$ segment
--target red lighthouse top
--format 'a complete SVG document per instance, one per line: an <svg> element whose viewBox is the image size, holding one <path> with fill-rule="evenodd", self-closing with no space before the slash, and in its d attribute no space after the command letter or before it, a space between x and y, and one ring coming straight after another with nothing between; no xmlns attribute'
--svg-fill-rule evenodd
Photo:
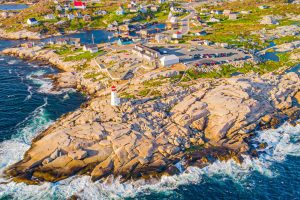
<svg viewBox="0 0 300 200"><path fill-rule="evenodd" d="M116 86L112 86L111 89L112 92L115 92L116 90Z"/></svg>

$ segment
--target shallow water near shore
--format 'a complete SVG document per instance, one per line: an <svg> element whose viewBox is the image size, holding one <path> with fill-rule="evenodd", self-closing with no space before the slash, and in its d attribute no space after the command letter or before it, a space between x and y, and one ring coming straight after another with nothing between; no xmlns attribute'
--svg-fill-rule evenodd
<svg viewBox="0 0 300 200"><path fill-rule="evenodd" d="M216 162L202 169L190 167L178 176L164 177L160 180L145 181L141 180L124 183L120 183L118 179L109 178L103 182L92 182L88 176L77 176L55 183L44 183L40 185L27 185L23 183L15 183L0 177L0 199L65 199L75 194L84 199L119 199L123 198L130 199L300 199L300 126L295 127L285 124L278 129L258 132L255 141L268 143L267 149L257 160L246 157L243 165L238 165L232 160L225 162ZM57 71L49 66L39 66L33 62L28 62L9 56L0 56L0 167L0 175L6 167L20 160L30 147L31 141L38 133L45 129L63 114L77 109L84 100L83 96L71 90L51 93L51 81L42 76L48 73L53 73ZM0 41L0 49L17 44L17 41Z"/></svg>

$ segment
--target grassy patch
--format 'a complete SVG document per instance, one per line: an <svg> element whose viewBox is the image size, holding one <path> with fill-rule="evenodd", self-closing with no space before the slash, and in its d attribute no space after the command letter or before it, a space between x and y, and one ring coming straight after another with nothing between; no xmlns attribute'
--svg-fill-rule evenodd
<svg viewBox="0 0 300 200"><path fill-rule="evenodd" d="M90 60L102 54L104 52L102 51L98 51L100 52L92 53L88 52L84 52L74 56L69 56L64 58L64 61L75 61L84 60L82 59Z"/></svg>
<svg viewBox="0 0 300 200"><path fill-rule="evenodd" d="M136 98L135 95L127 93L128 92L123 92L122 94L121 92L121 96L120 94L121 98L131 99L135 99Z"/></svg>
<svg viewBox="0 0 300 200"><path fill-rule="evenodd" d="M149 88L144 88L146 89L140 90L138 94L143 97L145 97L149 94L150 90Z"/></svg>

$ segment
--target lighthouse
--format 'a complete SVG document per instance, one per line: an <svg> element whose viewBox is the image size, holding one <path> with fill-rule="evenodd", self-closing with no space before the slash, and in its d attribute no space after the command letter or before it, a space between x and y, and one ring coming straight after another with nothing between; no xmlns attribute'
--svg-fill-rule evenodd
<svg viewBox="0 0 300 200"><path fill-rule="evenodd" d="M116 86L112 86L111 89L111 105L114 106L119 106L120 104L120 100L117 95L116 88Z"/></svg>

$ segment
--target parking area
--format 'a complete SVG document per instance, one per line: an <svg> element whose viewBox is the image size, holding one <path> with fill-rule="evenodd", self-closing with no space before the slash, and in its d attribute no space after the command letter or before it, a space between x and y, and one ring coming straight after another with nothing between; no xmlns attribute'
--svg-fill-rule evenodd
<svg viewBox="0 0 300 200"><path fill-rule="evenodd" d="M246 60L252 57L251 56L251 55L235 49L219 48L202 45L193 45L195 46L184 44L180 44L178 45L171 45L165 46L159 49L159 51L163 54L173 54L179 57L180 61L181 62L187 65L195 65L193 66L202 65L214 65L228 63L241 60Z"/></svg>

